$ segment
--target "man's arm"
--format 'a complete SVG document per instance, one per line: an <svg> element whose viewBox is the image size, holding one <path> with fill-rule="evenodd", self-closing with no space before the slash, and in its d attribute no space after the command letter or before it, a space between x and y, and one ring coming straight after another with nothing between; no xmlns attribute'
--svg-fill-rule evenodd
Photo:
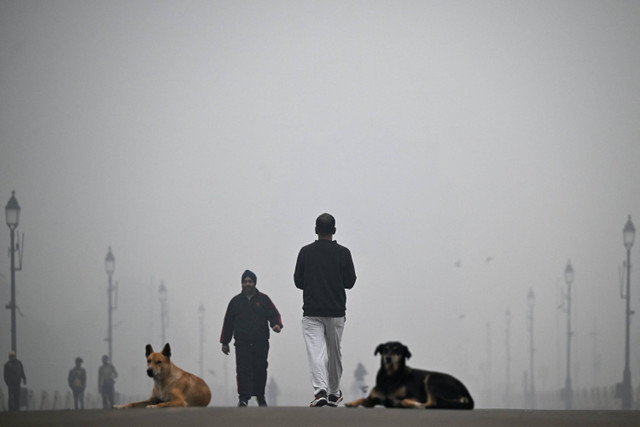
<svg viewBox="0 0 640 427"><path fill-rule="evenodd" d="M232 306L232 302L230 302L225 313L220 339L220 343L223 345L222 350L225 354L229 354L229 349L228 345L232 338L233 334L234 315L234 311ZM226 351L224 350L226 346Z"/></svg>
<svg viewBox="0 0 640 427"><path fill-rule="evenodd" d="M21 374L21 379L22 379L24 384L26 385L26 377L23 365L21 361L19 361Z"/></svg>
<svg viewBox="0 0 640 427"><path fill-rule="evenodd" d="M346 253L346 262L344 268L343 274L344 280L344 285L345 289L350 289L355 285L356 279L355 269L350 251L347 248Z"/></svg>
<svg viewBox="0 0 640 427"><path fill-rule="evenodd" d="M266 314L271 327L275 331L273 332L279 333L283 327L283 326L280 314L271 299L267 296L263 294L265 298L267 306Z"/></svg>
<svg viewBox="0 0 640 427"><path fill-rule="evenodd" d="M303 250L301 249L298 255L294 272L294 280L295 286L299 289L304 289L304 269Z"/></svg>

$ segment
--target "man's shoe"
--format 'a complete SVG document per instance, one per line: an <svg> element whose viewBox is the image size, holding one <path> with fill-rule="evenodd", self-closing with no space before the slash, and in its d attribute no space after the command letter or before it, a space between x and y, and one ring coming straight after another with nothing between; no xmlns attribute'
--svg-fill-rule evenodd
<svg viewBox="0 0 640 427"><path fill-rule="evenodd" d="M243 400L239 400L238 405L236 406L241 407L246 407L248 406L248 402Z"/></svg>
<svg viewBox="0 0 640 427"><path fill-rule="evenodd" d="M328 397L328 406L333 407L337 407L339 403L343 401L343 396L341 390L339 390L337 395L331 394Z"/></svg>
<svg viewBox="0 0 640 427"><path fill-rule="evenodd" d="M258 396L257 398L257 402L259 407L266 407L268 406L265 398L263 397L265 396Z"/></svg>
<svg viewBox="0 0 640 427"><path fill-rule="evenodd" d="M315 399L310 403L310 407L321 407L327 405L328 402L326 396L326 392L324 391L320 391L319 393L315 395Z"/></svg>

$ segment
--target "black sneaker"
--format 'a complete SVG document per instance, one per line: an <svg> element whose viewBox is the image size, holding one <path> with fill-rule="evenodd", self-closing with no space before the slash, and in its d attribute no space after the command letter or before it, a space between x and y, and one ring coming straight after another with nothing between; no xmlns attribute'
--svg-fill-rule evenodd
<svg viewBox="0 0 640 427"><path fill-rule="evenodd" d="M312 407L321 407L327 405L328 402L326 396L326 392L324 391L320 391L319 393L315 395L315 399L311 402L309 406Z"/></svg>
<svg viewBox="0 0 640 427"><path fill-rule="evenodd" d="M240 407L248 407L248 402L244 400L239 400L237 406Z"/></svg>
<svg viewBox="0 0 640 427"><path fill-rule="evenodd" d="M337 395L331 394L328 397L328 406L333 407L337 407L339 403L343 401L343 396L341 390L339 390Z"/></svg>
<svg viewBox="0 0 640 427"><path fill-rule="evenodd" d="M257 402L259 407L266 407L268 406L265 398L263 397L265 396L258 396L257 398Z"/></svg>

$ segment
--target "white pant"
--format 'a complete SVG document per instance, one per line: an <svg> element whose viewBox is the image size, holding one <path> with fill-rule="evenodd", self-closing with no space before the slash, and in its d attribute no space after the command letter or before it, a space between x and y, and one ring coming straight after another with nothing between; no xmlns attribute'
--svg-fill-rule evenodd
<svg viewBox="0 0 640 427"><path fill-rule="evenodd" d="M307 351L311 377L311 381L315 395L324 390L329 394L337 395L340 389L340 381L343 370L341 356L341 339L344 328L346 317L311 317L305 316L302 320L302 329Z"/></svg>

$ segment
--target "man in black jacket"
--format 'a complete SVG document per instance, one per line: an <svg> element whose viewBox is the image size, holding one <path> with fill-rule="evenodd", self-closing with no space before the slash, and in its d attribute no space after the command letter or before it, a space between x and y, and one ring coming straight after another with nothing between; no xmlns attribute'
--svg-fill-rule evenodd
<svg viewBox="0 0 640 427"><path fill-rule="evenodd" d="M267 406L265 398L265 389L267 377L269 342L269 324L274 332L279 333L283 327L279 312L268 296L256 290L257 276L247 269L242 275L242 292L234 297L229 303L225 316L220 340L223 353L228 355L230 351L229 344L233 336L236 353L236 361L237 383L239 398L238 407L246 407L251 397L255 395L259 406Z"/></svg>
<svg viewBox="0 0 640 427"><path fill-rule="evenodd" d="M12 350L9 353L9 361L6 362L4 366L4 381L8 388L8 393L9 397L8 402L9 411L20 411L20 383L23 382L26 386L26 378L23 365L21 361L17 359L16 352Z"/></svg>
<svg viewBox="0 0 640 427"><path fill-rule="evenodd" d="M317 217L315 231L319 239L301 249L298 256L294 274L294 281L297 288L303 290L303 331L311 373L311 379L314 390L314 400L310 403L310 407L318 407L327 405L335 407L342 401L342 393L340 389L340 381L342 373L342 365L340 344L346 318L346 289L350 289L354 286L356 279L355 269L350 251L332 239L336 231L334 217L326 213Z"/></svg>

